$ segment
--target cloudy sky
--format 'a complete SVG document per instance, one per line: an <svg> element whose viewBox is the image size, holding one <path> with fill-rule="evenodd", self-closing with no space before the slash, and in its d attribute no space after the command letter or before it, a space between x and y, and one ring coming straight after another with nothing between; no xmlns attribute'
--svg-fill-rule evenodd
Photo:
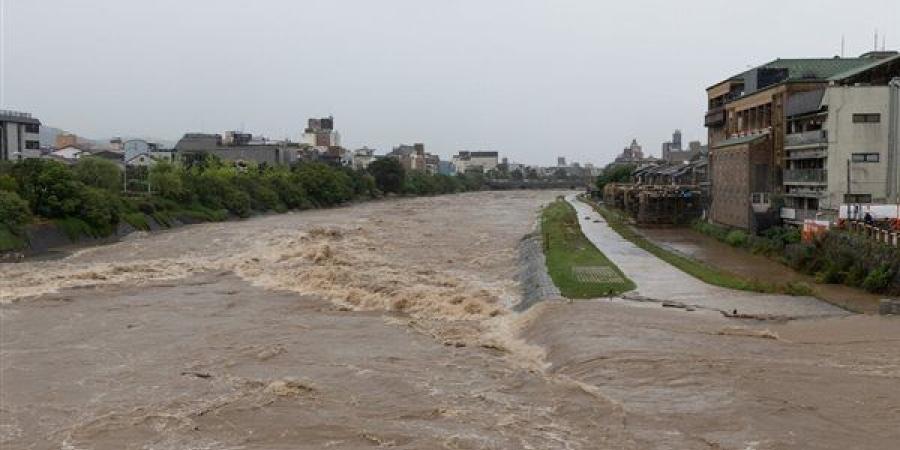
<svg viewBox="0 0 900 450"><path fill-rule="evenodd" d="M841 52L841 35L846 36L846 56L854 56L872 48L875 29L886 36L887 48L900 48L900 1L792 0L741 2L674 0L253 0L0 0L3 4L0 107L31 111L46 123L90 137L147 136L176 140L183 132L240 129L273 137L298 139L307 117L333 114L346 147L368 146L384 150L398 143L424 142L429 150L446 156L458 150L496 149L520 162L552 164L558 155L585 162L606 163L634 137L655 155L674 128L684 129L685 141L704 138L705 87L731 74L778 57L833 56Z"/></svg>

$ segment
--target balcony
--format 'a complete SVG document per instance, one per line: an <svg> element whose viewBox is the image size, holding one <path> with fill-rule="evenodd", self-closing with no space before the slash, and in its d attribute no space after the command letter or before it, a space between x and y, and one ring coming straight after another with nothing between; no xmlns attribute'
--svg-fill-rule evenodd
<svg viewBox="0 0 900 450"><path fill-rule="evenodd" d="M705 120L704 125L707 127L715 127L723 125L725 122L725 111L723 106L719 106L708 111L705 116Z"/></svg>
<svg viewBox="0 0 900 450"><path fill-rule="evenodd" d="M785 220L801 222L805 220L817 220L821 218L822 214L820 211L807 209L798 209L785 207L781 209L781 218Z"/></svg>
<svg viewBox="0 0 900 450"><path fill-rule="evenodd" d="M827 130L814 130L805 132L789 134L785 135L785 147L787 148L797 146L804 146L820 144L827 144Z"/></svg>
<svg viewBox="0 0 900 450"><path fill-rule="evenodd" d="M785 183L810 183L825 184L827 181L827 169L795 169L793 170L785 170L783 179Z"/></svg>
<svg viewBox="0 0 900 450"><path fill-rule="evenodd" d="M787 160L818 159L827 158L827 152L825 148L820 147L818 148L810 148L787 150L787 154L784 158Z"/></svg>

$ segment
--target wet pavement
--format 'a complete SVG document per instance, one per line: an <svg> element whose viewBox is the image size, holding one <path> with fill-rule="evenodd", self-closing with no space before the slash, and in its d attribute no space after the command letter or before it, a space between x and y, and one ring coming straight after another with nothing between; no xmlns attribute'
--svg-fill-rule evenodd
<svg viewBox="0 0 900 450"><path fill-rule="evenodd" d="M739 314L772 315L795 317L812 317L848 314L843 310L810 297L764 294L733 290L707 284L661 260L622 237L611 228L602 217L588 205L575 199L573 194L566 198L575 207L582 230L591 242L637 284L637 293L641 296L662 301L670 301L731 312L737 310Z"/></svg>
<svg viewBox="0 0 900 450"><path fill-rule="evenodd" d="M899 439L900 323L890 318L852 315L782 322L734 320L703 308L693 312L620 299L577 302L544 301L521 313L512 312L520 297L517 256L520 238L531 231L541 205L551 202L558 192L479 193L365 203L343 208L264 217L239 222L191 226L81 251L59 260L0 265L0 449L358 449L378 447L405 449L799 449L891 449ZM753 304L760 310L818 315L805 302L781 304L773 298ZM665 294L650 275L634 277L642 294ZM699 287L698 302L717 304L712 291ZM690 300L689 287L679 286L676 298ZM649 273L661 269L651 260L643 260Z"/></svg>
<svg viewBox="0 0 900 450"><path fill-rule="evenodd" d="M816 283L814 277L799 273L765 256L753 254L745 250L732 247L713 238L684 227L638 228L645 237L660 245L728 272L737 273L750 280L765 280L771 283L782 284L790 282L800 282L805 283L816 291L816 296L830 303L855 312L877 313L879 300L883 297L860 289L842 285Z"/></svg>

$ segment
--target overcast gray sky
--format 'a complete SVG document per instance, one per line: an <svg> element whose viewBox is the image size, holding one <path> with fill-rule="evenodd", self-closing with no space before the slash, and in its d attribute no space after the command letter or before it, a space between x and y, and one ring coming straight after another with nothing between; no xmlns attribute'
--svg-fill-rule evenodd
<svg viewBox="0 0 900 450"><path fill-rule="evenodd" d="M654 155L675 127L684 130L685 140L704 139L705 87L731 74L778 57L831 56L841 53L841 34L846 36L847 57L872 49L874 30L886 35L887 48L900 48L900 0L759 0L741 3L718 1L462 0L4 0L4 18L0 28L4 58L0 66L4 94L0 107L30 111L48 124L90 137L149 136L175 140L187 131L219 132L236 128L271 137L298 139L307 117L333 115L346 147L373 146L384 151L399 143L424 142L427 149L445 156L459 150L495 149L517 161L550 165L558 155L585 162L606 163L634 137Z"/></svg>

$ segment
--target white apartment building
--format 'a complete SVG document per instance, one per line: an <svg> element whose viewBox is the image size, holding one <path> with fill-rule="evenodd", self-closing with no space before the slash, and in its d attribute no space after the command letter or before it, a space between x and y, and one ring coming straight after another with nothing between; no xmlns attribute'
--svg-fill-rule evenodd
<svg viewBox="0 0 900 450"><path fill-rule="evenodd" d="M807 219L836 221L841 205L887 205L900 203L900 74L896 68L887 73L894 78L887 83L846 83L832 82L824 89L804 93L789 100L786 110L787 132L785 136L785 169L783 177L785 202L781 217L787 221L797 223Z"/></svg>
<svg viewBox="0 0 900 450"><path fill-rule="evenodd" d="M28 113L5 110L0 110L0 160L17 160L40 153L40 121Z"/></svg>
<svg viewBox="0 0 900 450"><path fill-rule="evenodd" d="M456 173L464 173L468 170L473 170L479 166L483 172L488 172L497 168L499 161L499 156L498 152L489 151L477 152L461 151L452 157L452 162L456 169Z"/></svg>

